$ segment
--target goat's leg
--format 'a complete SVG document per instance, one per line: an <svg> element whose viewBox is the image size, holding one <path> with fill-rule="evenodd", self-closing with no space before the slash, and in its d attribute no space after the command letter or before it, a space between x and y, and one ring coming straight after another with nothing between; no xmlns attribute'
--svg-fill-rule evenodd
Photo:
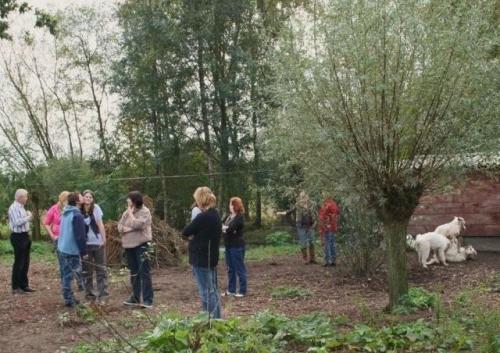
<svg viewBox="0 0 500 353"><path fill-rule="evenodd" d="M439 263L439 261L435 253L434 253L430 260L427 263L427 265L431 265L435 263Z"/></svg>
<svg viewBox="0 0 500 353"><path fill-rule="evenodd" d="M445 249L443 248L439 248L438 252L439 258L443 265L446 266L447 266L445 254Z"/></svg>

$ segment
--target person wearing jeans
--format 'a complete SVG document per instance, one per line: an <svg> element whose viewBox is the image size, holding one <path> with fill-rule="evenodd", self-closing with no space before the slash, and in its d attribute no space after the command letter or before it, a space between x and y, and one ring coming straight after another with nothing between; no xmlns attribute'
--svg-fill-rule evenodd
<svg viewBox="0 0 500 353"><path fill-rule="evenodd" d="M193 268L193 272L198 288L202 306L202 310L207 312L211 318L218 319L222 317L217 278L217 268L219 257L219 246L222 229L222 223L219 214L215 208L216 204L216 197L208 187L198 187L193 195L197 205L202 211L183 231L183 236L189 240L188 250L189 256L189 262Z"/></svg>
<svg viewBox="0 0 500 353"><path fill-rule="evenodd" d="M142 295L144 306L152 305L153 301L153 293L152 282L150 272L150 266L148 258L148 251L149 247L147 242L136 247L125 249L127 261L130 272L133 295L131 299L134 302L139 302Z"/></svg>
<svg viewBox="0 0 500 353"><path fill-rule="evenodd" d="M153 306L153 292L149 261L148 243L152 241L152 218L150 210L143 204L143 197L141 193L137 191L133 191L128 194L127 201L127 209L123 214L118 224L118 230L122 236L122 245L125 251L130 272L130 278L132 289L132 295L122 303L128 306L140 306L150 308Z"/></svg>
<svg viewBox="0 0 500 353"><path fill-rule="evenodd" d="M301 191L294 207L286 211L277 212L278 215L289 215L294 212L296 213L296 226L298 238L304 264L316 264L315 251L314 243L315 239L314 233L315 225L316 209L314 204L305 191Z"/></svg>
<svg viewBox="0 0 500 353"><path fill-rule="evenodd" d="M208 312L214 318L221 318L221 311L219 301L218 285L217 274L216 268L201 267L197 267L193 266L193 274L195 278L199 292L202 304L202 310Z"/></svg>
<svg viewBox="0 0 500 353"><path fill-rule="evenodd" d="M103 211L95 201L94 193L90 190L83 191L83 195L82 213L85 221L87 233L87 255L83 258L82 265L86 296L88 300L97 300L102 303L109 295L107 291L107 277L106 254L105 249L106 239L105 230L103 222ZM96 276L97 293L94 292L94 282L93 278L94 272Z"/></svg>
<svg viewBox="0 0 500 353"><path fill-rule="evenodd" d="M340 213L339 209L335 201L331 197L326 197L320 209L319 216L320 231L322 243L324 248L324 258L325 262L324 266L336 266L336 256L335 237L337 230L337 223L338 217Z"/></svg>
<svg viewBox="0 0 500 353"><path fill-rule="evenodd" d="M228 286L225 295L229 296L244 297L247 293L247 273L244 261L245 253L245 243L243 238L244 218L244 208L242 200L237 197L232 197L229 204L230 213L224 221L223 230L225 249L225 257L228 274ZM239 291L237 291L237 280L239 280Z"/></svg>
<svg viewBox="0 0 500 353"><path fill-rule="evenodd" d="M71 285L74 277L81 273L81 257L86 254L86 231L84 219L77 205L81 205L82 199L80 193L75 192L68 195L68 203L63 212L60 233L57 244L59 261L61 274L62 290L65 306L70 307L74 307L78 302L74 297Z"/></svg>
<svg viewBox="0 0 500 353"><path fill-rule="evenodd" d="M23 189L18 189L15 194L15 200L9 208L8 213L9 227L11 231L10 241L14 250L14 261L12 269L12 290L13 294L21 294L35 291L29 287L28 273L30 262L31 240L29 234L29 223L32 219L31 213L25 210L25 206L28 200L28 192Z"/></svg>

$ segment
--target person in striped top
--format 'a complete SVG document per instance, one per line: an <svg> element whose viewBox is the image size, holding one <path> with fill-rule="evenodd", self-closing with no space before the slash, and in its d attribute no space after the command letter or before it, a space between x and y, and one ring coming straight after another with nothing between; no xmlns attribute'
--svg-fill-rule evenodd
<svg viewBox="0 0 500 353"><path fill-rule="evenodd" d="M22 294L28 292L35 291L29 287L28 275L30 260L31 240L29 236L29 223L32 219L32 215L30 211L25 211L25 206L28 200L28 192L23 189L18 189L15 194L15 200L9 208L8 213L9 225L11 232L10 240L14 250L14 261L12 271L12 289L14 294Z"/></svg>

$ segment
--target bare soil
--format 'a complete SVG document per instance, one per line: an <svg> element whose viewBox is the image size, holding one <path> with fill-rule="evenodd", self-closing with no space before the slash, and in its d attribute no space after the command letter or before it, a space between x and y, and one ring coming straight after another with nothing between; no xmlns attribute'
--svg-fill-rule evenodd
<svg viewBox="0 0 500 353"><path fill-rule="evenodd" d="M121 302L129 296L127 275L113 270L110 287L111 297L106 306L92 307L98 312L94 322L64 307L60 291L59 273L55 264L33 263L30 270L30 282L37 292L24 295L12 295L10 291L10 268L3 265L0 270L0 353L67 352L79 342L93 342L111 337L115 334L128 335L152 328L148 317L165 312L174 312L184 315L199 313L199 299L190 268L186 266L155 270L153 276L155 291L155 308L151 310L134 310L123 306ZM380 270L370 278L356 278L349 276L341 264L334 268L325 268L318 265L302 265L298 257L277 257L271 260L248 263L250 294L244 298L222 298L224 316L249 315L264 310L270 310L292 316L314 312L322 312L334 316L343 315L351 322L367 321L367 314L377 316L387 304L384 269ZM487 291L486 286L500 270L500 253L480 253L476 260L447 266L431 266L427 271L417 266L414 254L409 255L409 280L411 285L424 287L441 293L444 300L449 302L462 289L484 287L480 300L493 309L500 309L500 294ZM294 286L311 289L313 296L278 300L271 298L271 289L281 285ZM225 266L221 263L219 267L221 291L226 287Z"/></svg>

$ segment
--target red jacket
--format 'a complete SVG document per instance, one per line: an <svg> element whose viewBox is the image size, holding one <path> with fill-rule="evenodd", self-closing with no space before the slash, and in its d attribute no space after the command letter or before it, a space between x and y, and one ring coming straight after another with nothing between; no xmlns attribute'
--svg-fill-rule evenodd
<svg viewBox="0 0 500 353"><path fill-rule="evenodd" d="M339 207L337 206L336 202L330 198L326 198L319 212L319 228L321 234L325 234L329 231L336 232L337 230L337 220L340 213Z"/></svg>

